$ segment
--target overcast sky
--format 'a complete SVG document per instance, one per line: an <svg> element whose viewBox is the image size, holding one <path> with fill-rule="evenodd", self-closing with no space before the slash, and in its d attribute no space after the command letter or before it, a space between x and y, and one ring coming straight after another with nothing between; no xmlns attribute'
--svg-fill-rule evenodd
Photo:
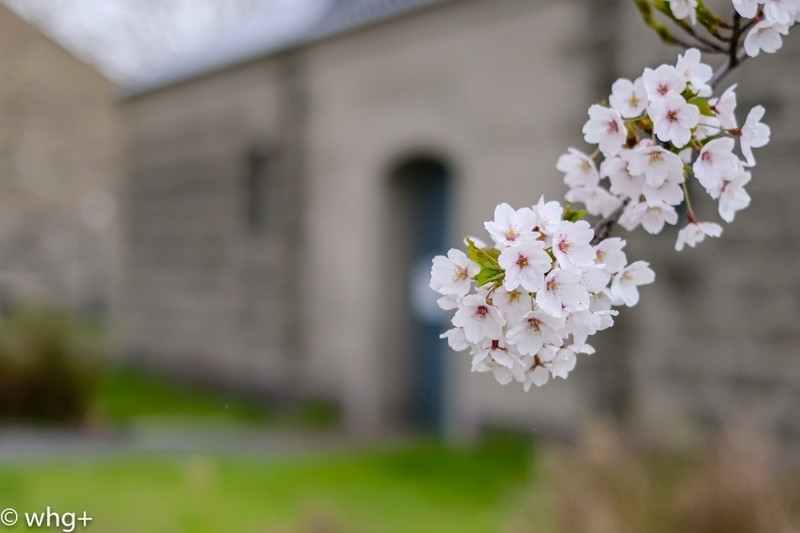
<svg viewBox="0 0 800 533"><path fill-rule="evenodd" d="M178 51L196 46L241 18L246 17L255 10L290 8L293 0L3 0L22 16L37 23L44 31L80 57L96 65L114 80L126 81L136 77L142 72L167 60Z"/></svg>

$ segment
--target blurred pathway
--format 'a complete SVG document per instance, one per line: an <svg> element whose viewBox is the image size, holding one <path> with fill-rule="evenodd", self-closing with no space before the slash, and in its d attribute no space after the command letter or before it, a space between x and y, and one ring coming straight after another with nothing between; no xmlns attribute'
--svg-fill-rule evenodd
<svg viewBox="0 0 800 533"><path fill-rule="evenodd" d="M25 460L68 459L95 459L134 454L178 455L195 454L216 454L247 455L257 457L283 457L318 453L343 452L365 448L389 447L413 440L407 436L390 435L368 438L360 438L337 431L294 431L269 428L248 428L223 426L203 427L154 427L146 426L126 428L113 431L61 430L30 428L0 428L0 463L14 463Z"/></svg>

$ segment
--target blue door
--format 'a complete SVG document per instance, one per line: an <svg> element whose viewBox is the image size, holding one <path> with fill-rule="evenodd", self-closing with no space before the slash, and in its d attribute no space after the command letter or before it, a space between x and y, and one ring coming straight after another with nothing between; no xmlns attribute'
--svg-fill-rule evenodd
<svg viewBox="0 0 800 533"><path fill-rule="evenodd" d="M416 426L429 430L438 430L442 427L445 392L445 368L446 342L438 337L447 327L448 314L439 309L436 303L438 295L428 287L432 257L446 253L447 231L447 208L449 177L446 167L432 160L420 160L408 164L406 171L411 223L408 227L412 234L410 239L411 267L408 276L409 311L410 315L411 381L411 414Z"/></svg>

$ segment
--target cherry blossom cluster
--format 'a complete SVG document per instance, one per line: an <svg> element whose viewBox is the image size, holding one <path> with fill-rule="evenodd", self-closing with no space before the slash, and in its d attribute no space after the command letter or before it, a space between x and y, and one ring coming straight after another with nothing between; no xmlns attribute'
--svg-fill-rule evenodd
<svg viewBox="0 0 800 533"><path fill-rule="evenodd" d="M660 233L666 224L677 225L682 210L689 223L677 233L676 251L722 234L721 225L699 219L691 207L690 188L701 188L716 202L720 218L732 223L735 213L749 205L750 197L744 188L756 163L752 150L768 144L771 130L761 122L766 110L759 105L751 109L740 127L736 114L736 84L715 97L714 86L745 57L777 51L793 23L800 21L800 0L732 0L736 13L732 23L726 23L698 0L635 0L644 20L665 42L686 47L675 63L645 69L640 78L616 80L606 103L591 106L583 129L584 141L597 147L591 153L571 148L557 160L556 168L564 173L566 207L557 202L540 200L536 205L515 209L504 203L496 207L494 219L484 224L491 238L490 246L474 238L466 240L467 253L455 249L433 259L430 287L440 294L439 307L453 311L452 328L441 335L455 351L470 350L473 372L492 372L498 383L520 382L526 391L533 385L541 386L552 377L566 378L576 365L577 355L595 352L587 342L590 336L613 325L617 306L635 306L639 301L638 286L654 282L655 274L643 260L627 264L623 239L607 237L614 222L631 231L640 226L650 234ZM702 61L700 50L685 44L651 16L654 9L668 16L707 51L726 54L727 62L716 73ZM699 22L713 39L705 38L692 29ZM587 214L601 218L592 226L582 218ZM584 211L573 210L572 204L584 204Z"/></svg>
<svg viewBox="0 0 800 533"><path fill-rule="evenodd" d="M588 337L613 325L613 318L617 313L611 306L634 306L639 300L638 286L654 282L654 274L645 261L628 264L624 251L625 242L619 238L609 238L593 246L594 233L587 221L579 220L580 214L564 208L557 202L540 200L536 205L516 210L504 203L496 207L494 220L484 223L493 243L489 246L476 239L467 239L468 254L456 249L433 259L430 286L442 296L437 302L443 309L456 311L451 321L454 327L443 334L452 349L458 351L469 350L472 357L472 371L491 372L499 383L521 382L526 392L532 384L542 386L551 376L565 379L576 364L577 354L590 354L595 351L587 342Z"/></svg>
<svg viewBox="0 0 800 533"><path fill-rule="evenodd" d="M748 56L753 57L757 56L761 50L767 53L775 53L782 45L782 39L796 22L800 22L800 0L732 0L733 6L739 16L753 21L744 40L744 49ZM696 0L670 0L669 5L672 15L678 20L688 20L693 27L698 21L698 16L703 14L705 7Z"/></svg>
<svg viewBox="0 0 800 533"><path fill-rule="evenodd" d="M613 84L607 105L593 105L589 110L589 119L583 128L584 140L598 147L591 156L572 147L558 159L557 168L565 174L564 181L570 189L566 195L567 201L584 203L589 214L606 217L620 210L619 224L630 231L641 225L650 234L658 234L667 224L677 224L679 217L676 207L685 202L688 224L678 234L676 249L680 251L686 244L693 247L707 236L718 237L723 231L718 223L700 221L691 208L688 183L693 177L718 204L719 215L725 222L732 222L736 212L748 206L751 200L744 187L751 179L749 168L756 165L752 149L765 146L769 142L770 128L760 122L765 110L761 105L751 109L741 127L737 126L735 84L714 98L709 83L713 74L711 67L701 62L701 54L696 48L679 55L676 65L662 65L655 69L647 68L636 80L620 79ZM744 161L735 153L736 139Z"/></svg>

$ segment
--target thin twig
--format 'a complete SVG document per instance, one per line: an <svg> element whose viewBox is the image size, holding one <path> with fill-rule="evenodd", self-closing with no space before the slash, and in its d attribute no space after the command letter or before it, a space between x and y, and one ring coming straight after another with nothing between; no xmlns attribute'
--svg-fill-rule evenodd
<svg viewBox="0 0 800 533"><path fill-rule="evenodd" d="M699 42L714 50L719 53L727 53L727 49L721 45L714 42L697 33L691 26L685 23L683 23L678 25L681 29L690 35ZM727 44L728 40L726 39L723 40L721 37L715 36L722 41Z"/></svg>
<svg viewBox="0 0 800 533"><path fill-rule="evenodd" d="M606 217L596 222L592 227L594 233L594 237L591 244L595 245L609 237L612 227L618 220L629 201L630 200L626 200L613 212Z"/></svg>
<svg viewBox="0 0 800 533"><path fill-rule="evenodd" d="M728 52L730 66L733 67L738 63L736 55L738 51L737 49L740 37L741 25L741 17L739 13L735 11L734 16L733 31Z"/></svg>
<svg viewBox="0 0 800 533"><path fill-rule="evenodd" d="M709 83L709 85L713 88L728 74L748 57L743 47L735 53L736 60L732 63L730 60L721 67L715 71Z"/></svg>
<svg viewBox="0 0 800 533"><path fill-rule="evenodd" d="M744 34L757 23L760 19L758 16L757 17L751 20L741 27L740 31L740 35Z"/></svg>
<svg viewBox="0 0 800 533"><path fill-rule="evenodd" d="M662 37L662 41L667 44L673 46L677 46L685 49L696 48L704 53L715 54L726 54L727 51L717 48L713 48L700 44L688 42L672 35L667 38Z"/></svg>

